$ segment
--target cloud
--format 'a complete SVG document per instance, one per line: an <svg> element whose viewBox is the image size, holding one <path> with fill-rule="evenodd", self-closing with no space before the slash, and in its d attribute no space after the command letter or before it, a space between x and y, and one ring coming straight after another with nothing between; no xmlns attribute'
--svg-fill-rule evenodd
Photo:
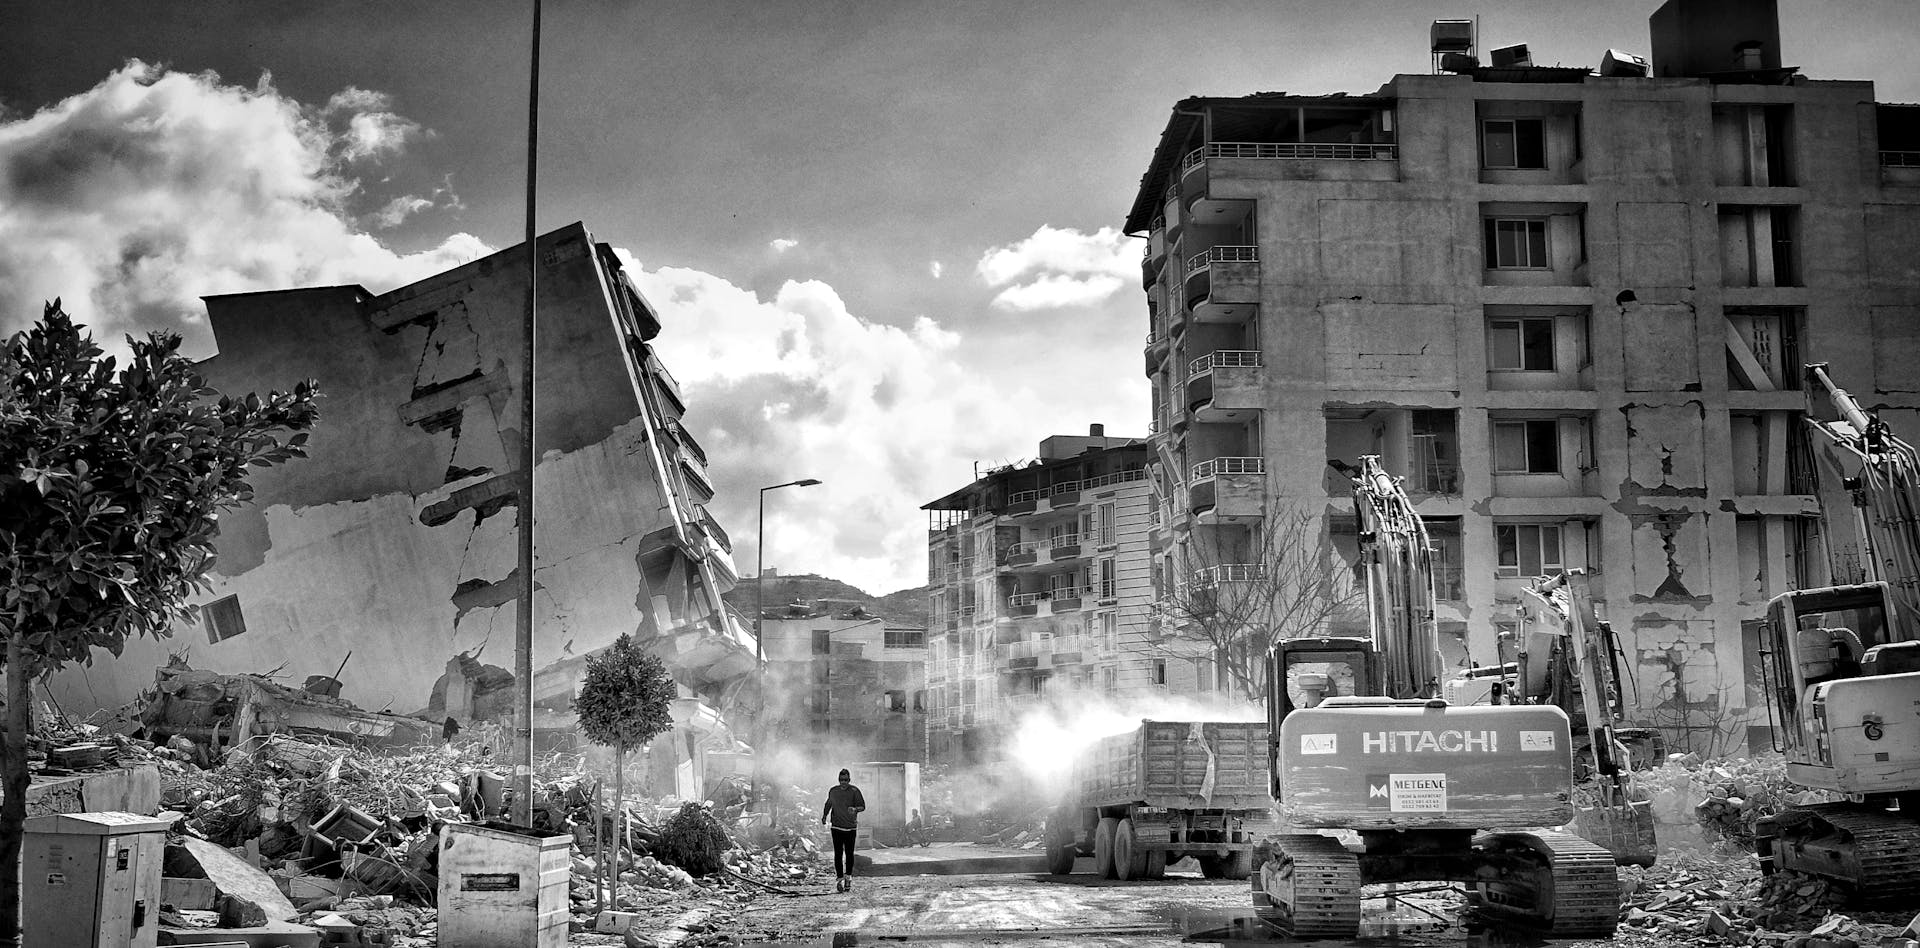
<svg viewBox="0 0 1920 948"><path fill-rule="evenodd" d="M787 238L777 238L769 242L769 246L777 253L783 253L799 245L799 241Z"/></svg>
<svg viewBox="0 0 1920 948"><path fill-rule="evenodd" d="M1021 311L1088 305L1102 301L1125 285L1129 276L1138 276L1137 244L1114 228L1103 228L1091 234L1072 229L1043 225L1030 236L1015 243L988 249L977 263L976 270L989 286L1005 287L992 301L996 308Z"/></svg>
<svg viewBox="0 0 1920 948"><path fill-rule="evenodd" d="M184 74L134 60L89 90L20 119L0 122L0 331L10 331L38 318L40 301L56 297L106 345L115 345L122 334L172 328L187 336L189 354L210 352L201 295L356 282L381 292L491 252L476 236L455 233L433 248L405 254L390 249L352 223L359 217L404 219L423 199L372 193L348 173L350 161L375 157L392 158L421 133L417 124L391 113L384 95L357 89L344 90L316 109L281 95L265 77L252 89L224 83L215 73Z"/></svg>
<svg viewBox="0 0 1920 948"><path fill-rule="evenodd" d="M719 492L711 507L733 535L738 566L751 573L758 487L808 477L821 479L821 486L789 489L769 496L765 526L768 566L795 572L822 572L879 594L925 581L925 515L918 506L965 484L952 476L1004 444L1010 404L1032 403L1033 392L964 364L964 337L924 315L901 327L855 316L832 286L817 280L789 280L768 298L701 270L629 264L629 272L644 295L661 311L664 330L654 343L689 397L688 424L706 450Z"/></svg>
<svg viewBox="0 0 1920 948"><path fill-rule="evenodd" d="M405 195L394 198L373 215L374 222L381 228L393 228L398 226L415 213L433 206L434 202L430 199L412 195Z"/></svg>
<svg viewBox="0 0 1920 948"><path fill-rule="evenodd" d="M944 265L941 261L935 260L930 262L929 267L930 275L935 279L941 278L944 272Z"/></svg>

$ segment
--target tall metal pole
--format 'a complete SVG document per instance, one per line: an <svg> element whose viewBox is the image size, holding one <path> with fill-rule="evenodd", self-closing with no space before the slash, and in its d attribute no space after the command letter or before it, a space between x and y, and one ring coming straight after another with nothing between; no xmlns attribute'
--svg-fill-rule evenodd
<svg viewBox="0 0 1920 948"><path fill-rule="evenodd" d="M769 712L765 678L766 666L764 648L764 522L765 496L768 491L791 486L814 486L821 482L815 479L807 478L759 488L756 522L756 572L754 602L755 607L754 622L756 684L759 692L759 707L753 720L755 787L767 787L764 766L768 747ZM777 830L779 795L777 786L768 789L769 825Z"/></svg>
<svg viewBox="0 0 1920 948"><path fill-rule="evenodd" d="M513 780L514 800L511 818L516 825L531 826L533 807L533 620L536 432L536 307L539 261L536 239L537 130L538 126L541 0L533 0L527 132L527 159L524 245L527 259L527 285L523 325L520 416L521 442L517 515L519 596L516 608Z"/></svg>

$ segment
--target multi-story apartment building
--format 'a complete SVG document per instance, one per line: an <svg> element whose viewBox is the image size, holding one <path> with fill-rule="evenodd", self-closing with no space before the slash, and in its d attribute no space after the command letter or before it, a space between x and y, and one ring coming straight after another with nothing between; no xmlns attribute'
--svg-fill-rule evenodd
<svg viewBox="0 0 1920 948"><path fill-rule="evenodd" d="M1490 661L1526 578L1572 567L1588 570L1605 616L1624 636L1639 715L1693 743L1765 741L1753 623L1772 594L1829 578L1850 578L1851 523L1821 524L1814 488L1818 452L1802 422L1801 364L1819 361L1910 438L1920 427L1920 108L1875 104L1871 82L1811 80L1784 66L1771 0L1672 0L1652 16L1652 62L1609 50L1600 68L1533 66L1520 46L1473 61L1471 21L1433 23L1434 75L1397 75L1371 95L1192 97L1176 104L1125 225L1146 240L1143 269L1165 567L1186 577L1194 546L1253 546L1263 528L1263 505L1307 509L1351 560L1355 541L1347 480L1326 464L1372 453L1403 478L1438 547L1440 617L1451 657Z"/></svg>
<svg viewBox="0 0 1920 948"><path fill-rule="evenodd" d="M198 365L211 386L240 394L316 379L324 399L306 459L255 474L253 501L224 515L201 622L176 628L173 639L129 641L119 659L63 674L54 685L68 707L115 707L153 684L153 668L179 653L198 669L231 673L279 669L294 682L343 669L344 697L364 707L473 722L507 719L517 595L516 514L520 443L521 339L530 250L524 243L383 294L342 286L212 296L206 306L219 353ZM656 793L700 794L707 750L733 751L740 696L755 667L753 641L720 597L736 582L728 538L705 509L713 494L701 448L684 426L685 399L649 342L662 330L659 315L635 289L611 249L577 223L539 237L539 374L534 673L536 733L558 741L576 731L571 702L588 655L628 632L664 658L679 684L673 740L657 742L648 759Z"/></svg>
<svg viewBox="0 0 1920 948"><path fill-rule="evenodd" d="M760 620L767 666L767 746L797 752L831 770L857 762L891 761L926 762L926 629L886 620L849 601L817 600L766 609Z"/></svg>
<svg viewBox="0 0 1920 948"><path fill-rule="evenodd" d="M929 760L934 763L973 763L1000 757L1011 728L1029 711L1094 695L1114 697L1193 693L1209 684L1203 667L1158 647L1158 624L1151 621L1156 594L1148 533L1156 512L1146 474L1151 448L1141 439L1106 436L1098 424L1085 436L1056 435L1041 442L1036 460L991 471L966 487L923 506L929 513L929 579L933 588L927 659Z"/></svg>

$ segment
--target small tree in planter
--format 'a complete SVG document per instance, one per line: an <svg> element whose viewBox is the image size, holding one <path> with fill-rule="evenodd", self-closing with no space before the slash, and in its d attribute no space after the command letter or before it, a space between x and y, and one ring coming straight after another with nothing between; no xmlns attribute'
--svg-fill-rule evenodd
<svg viewBox="0 0 1920 948"><path fill-rule="evenodd" d="M220 512L250 500L249 471L304 456L305 432L317 419L314 384L302 381L289 393L220 398L179 352L180 337L162 332L129 342L130 356L122 368L55 301L46 306L41 321L0 346L0 638L4 639L7 682L0 770L4 775L4 804L0 806L0 947L18 945L20 854L26 811L31 682L74 662L90 662L100 650L118 657L130 637L169 635L171 622L191 616L188 597L207 588Z"/></svg>
<svg viewBox="0 0 1920 948"><path fill-rule="evenodd" d="M663 661L634 642L631 635L623 634L601 654L587 656L585 678L574 704L582 732L596 744L612 747L615 755L615 801L619 808L618 838L625 841L629 832L624 795L624 769L627 752L672 729L670 707L678 691ZM618 844L613 848L612 907L618 911L617 872Z"/></svg>

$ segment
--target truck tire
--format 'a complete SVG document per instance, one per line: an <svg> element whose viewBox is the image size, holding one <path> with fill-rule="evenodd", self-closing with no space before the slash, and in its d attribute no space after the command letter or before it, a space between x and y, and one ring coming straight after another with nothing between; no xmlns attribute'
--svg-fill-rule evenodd
<svg viewBox="0 0 1920 948"><path fill-rule="evenodd" d="M1204 878L1211 879L1218 879L1227 878L1231 857L1210 853L1195 856Z"/></svg>
<svg viewBox="0 0 1920 948"><path fill-rule="evenodd" d="M1147 854L1146 870L1143 878L1157 880L1165 879L1168 857L1167 851L1155 849Z"/></svg>
<svg viewBox="0 0 1920 948"><path fill-rule="evenodd" d="M1104 879L1115 878L1116 870L1113 848L1115 832L1120 821L1111 817L1102 817L1097 824L1094 837L1095 876Z"/></svg>
<svg viewBox="0 0 1920 948"><path fill-rule="evenodd" d="M1131 819L1121 819L1114 832L1113 855L1115 867L1115 878L1124 881L1147 878L1148 852L1142 848Z"/></svg>
<svg viewBox="0 0 1920 948"><path fill-rule="evenodd" d="M1254 854L1252 850L1239 850L1233 852L1227 857L1224 869L1225 878L1244 881L1250 878L1253 870Z"/></svg>

